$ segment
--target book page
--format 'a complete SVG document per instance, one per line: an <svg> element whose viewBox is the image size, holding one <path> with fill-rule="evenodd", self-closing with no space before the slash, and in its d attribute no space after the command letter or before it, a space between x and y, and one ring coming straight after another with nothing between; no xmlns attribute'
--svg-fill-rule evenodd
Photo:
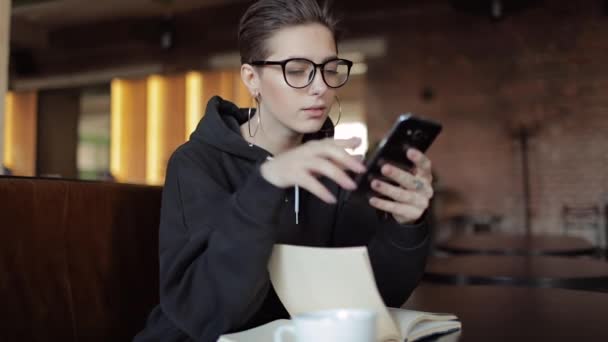
<svg viewBox="0 0 608 342"><path fill-rule="evenodd" d="M440 335L455 332L461 330L461 323L458 321L443 321L423 320L418 323L414 325L413 329L409 333L407 342L413 342L424 338L425 339L431 336ZM448 340L453 341L453 338L448 338Z"/></svg>
<svg viewBox="0 0 608 342"><path fill-rule="evenodd" d="M276 244L269 263L270 278L278 296L291 316L306 312L340 308L352 308L373 310L377 312L378 341L403 341L403 338L391 317L378 291L366 247L336 248L323 248L307 247Z"/></svg>
<svg viewBox="0 0 608 342"><path fill-rule="evenodd" d="M461 322L457 321L457 316L446 313L436 313L392 308L388 308L389 312L393 319L398 325L403 336L407 336L407 341L414 341L421 338L436 334L457 330L461 329Z"/></svg>

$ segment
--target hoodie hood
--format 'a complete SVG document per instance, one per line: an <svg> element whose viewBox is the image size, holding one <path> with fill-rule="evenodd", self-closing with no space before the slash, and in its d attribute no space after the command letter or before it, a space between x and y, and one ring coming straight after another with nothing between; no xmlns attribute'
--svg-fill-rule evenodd
<svg viewBox="0 0 608 342"><path fill-rule="evenodd" d="M214 96L209 101L207 105L205 114L199 123L195 131L191 134L190 139L208 144L220 150L246 159L255 160L262 160L269 156L268 152L256 146L250 146L248 142L242 137L240 130L240 126L248 121L248 108L239 108L232 102L225 100L218 96ZM333 136L334 132L334 125L328 117L319 132L304 135L303 141L316 140ZM252 109L252 115L256 110Z"/></svg>

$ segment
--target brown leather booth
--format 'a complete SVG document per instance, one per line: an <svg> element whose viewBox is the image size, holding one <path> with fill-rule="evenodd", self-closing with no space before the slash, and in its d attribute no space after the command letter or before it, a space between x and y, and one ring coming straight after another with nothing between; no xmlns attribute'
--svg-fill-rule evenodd
<svg viewBox="0 0 608 342"><path fill-rule="evenodd" d="M143 326L147 315L153 306L158 303L158 228L162 188L158 187L97 182L11 177L0 177L0 341L105 341L130 341Z"/></svg>

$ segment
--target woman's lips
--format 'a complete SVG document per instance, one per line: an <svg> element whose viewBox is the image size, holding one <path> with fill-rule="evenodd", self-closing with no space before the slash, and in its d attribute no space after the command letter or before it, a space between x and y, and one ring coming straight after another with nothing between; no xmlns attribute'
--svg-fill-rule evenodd
<svg viewBox="0 0 608 342"><path fill-rule="evenodd" d="M304 111L312 118L319 118L324 116L325 110L327 108L323 107L310 107L308 108L304 108Z"/></svg>

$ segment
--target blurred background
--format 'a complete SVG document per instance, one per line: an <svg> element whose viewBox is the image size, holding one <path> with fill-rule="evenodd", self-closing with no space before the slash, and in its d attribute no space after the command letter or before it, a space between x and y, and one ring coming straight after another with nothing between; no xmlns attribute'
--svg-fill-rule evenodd
<svg viewBox="0 0 608 342"><path fill-rule="evenodd" d="M436 195L433 209L435 223L452 231L489 231L578 234L596 246L606 246L608 181L608 0L555 1L489 0L336 0L333 7L343 18L344 35L339 54L356 62L350 81L340 92L344 112L336 135L364 137L365 148L378 142L400 113L410 112L442 122L445 129L428 153L434 163ZM0 0L0 103L0 157L5 175L51 177L162 185L167 160L175 148L186 141L202 116L207 100L215 94L236 102L240 107L251 107L251 100L240 80L236 32L239 18L250 2L239 0Z"/></svg>

